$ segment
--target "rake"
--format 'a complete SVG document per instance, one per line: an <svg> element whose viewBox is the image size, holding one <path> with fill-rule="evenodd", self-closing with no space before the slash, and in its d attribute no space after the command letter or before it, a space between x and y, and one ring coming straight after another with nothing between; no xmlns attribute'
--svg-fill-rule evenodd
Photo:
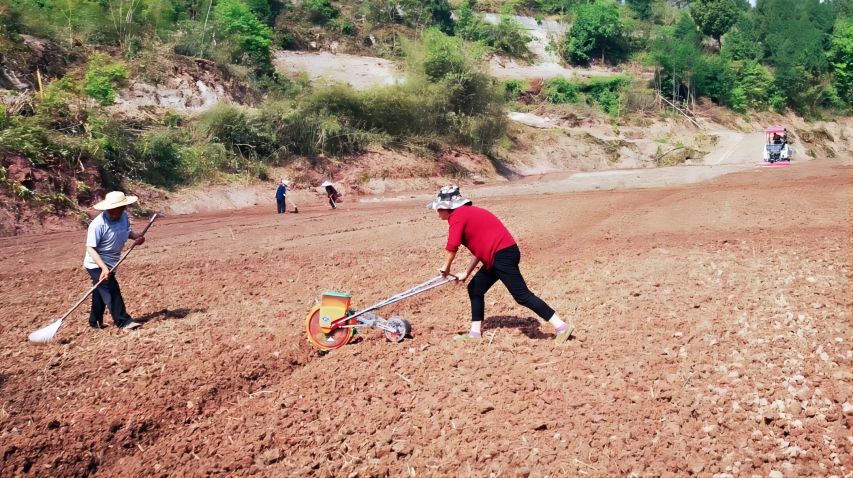
<svg viewBox="0 0 853 478"><path fill-rule="evenodd" d="M47 343L53 339L61 326L64 320L82 304L97 288L104 280L103 278L87 291L62 317L50 324L30 333L28 337L31 342L40 343ZM110 274L124 261L136 246L136 241L131 246L122 256L116 264L110 270ZM144 236L147 231L156 219L159 214L154 214L140 234L140 236Z"/></svg>

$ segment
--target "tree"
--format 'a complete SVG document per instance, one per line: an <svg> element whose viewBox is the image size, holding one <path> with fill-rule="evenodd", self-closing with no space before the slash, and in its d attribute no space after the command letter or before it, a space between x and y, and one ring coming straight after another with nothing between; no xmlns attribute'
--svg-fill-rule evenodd
<svg viewBox="0 0 853 478"><path fill-rule="evenodd" d="M270 48L272 32L250 9L247 3L243 0L220 0L214 8L214 17L225 37L233 43L233 47L231 51L232 60L255 67L256 73L263 74L268 74L272 72L270 56Z"/></svg>
<svg viewBox="0 0 853 478"><path fill-rule="evenodd" d="M333 6L329 0L306 0L303 4L304 8L308 11L309 18L314 24L324 25L339 15L339 10Z"/></svg>
<svg viewBox="0 0 853 478"><path fill-rule="evenodd" d="M572 10L577 5L583 2L587 2L589 0L535 0L539 10L545 13L558 14L564 14Z"/></svg>
<svg viewBox="0 0 853 478"><path fill-rule="evenodd" d="M626 0L626 4L630 8L636 13L639 18L646 20L651 18L652 12L652 6L653 0Z"/></svg>
<svg viewBox="0 0 853 478"><path fill-rule="evenodd" d="M725 35L723 44L721 50L721 55L730 60L754 60L759 61L764 58L764 49L756 33L753 22L749 15L742 15L733 28Z"/></svg>
<svg viewBox="0 0 853 478"><path fill-rule="evenodd" d="M604 59L606 53L615 54L622 53L624 48L624 26L620 19L618 7L615 3L596 2L582 5L576 9L576 17L566 40L566 51L570 62L574 64L588 64L594 56L600 56Z"/></svg>
<svg viewBox="0 0 853 478"><path fill-rule="evenodd" d="M720 104L729 104L729 96L734 86L735 78L729 61L723 57L717 55L705 56L696 64L695 79L695 88L697 96L705 96Z"/></svg>
<svg viewBox="0 0 853 478"><path fill-rule="evenodd" d="M453 33L453 24L450 6L446 0L367 0L362 3L361 9L367 21L373 25L396 24L402 24L417 28L421 28L436 25L445 33Z"/></svg>
<svg viewBox="0 0 853 478"><path fill-rule="evenodd" d="M694 21L699 27L703 33L716 39L720 48L722 45L721 38L736 22L741 12L735 0L696 0L690 4L690 13Z"/></svg>
<svg viewBox="0 0 853 478"><path fill-rule="evenodd" d="M431 16L432 24L436 25L444 34L452 34L454 31L454 27L451 8L447 0L424 0L422 3Z"/></svg>
<svg viewBox="0 0 853 478"><path fill-rule="evenodd" d="M831 42L831 49L828 54L830 63L835 76L835 86L841 99L851 106L853 106L853 20L848 18L842 18L837 21L834 30Z"/></svg>
<svg viewBox="0 0 853 478"><path fill-rule="evenodd" d="M760 64L754 61L748 61L743 64L739 71L736 72L737 76L736 84L732 92L732 107L738 111L744 112L750 109L765 109L771 96L774 79L772 73Z"/></svg>
<svg viewBox="0 0 853 478"><path fill-rule="evenodd" d="M661 90L665 91L669 90L673 102L689 99L695 88L693 78L697 62L701 57L701 36L690 16L684 13L680 17L675 27L668 27L653 45L652 50L653 57L662 70L659 77Z"/></svg>

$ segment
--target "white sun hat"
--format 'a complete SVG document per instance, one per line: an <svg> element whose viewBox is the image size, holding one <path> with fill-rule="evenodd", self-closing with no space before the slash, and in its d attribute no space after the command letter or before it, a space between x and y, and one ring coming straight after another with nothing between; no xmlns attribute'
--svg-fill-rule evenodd
<svg viewBox="0 0 853 478"><path fill-rule="evenodd" d="M107 210L129 205L135 203L138 199L138 197L133 195L127 196L124 192L118 191L113 191L108 193L104 199L93 206L95 210Z"/></svg>
<svg viewBox="0 0 853 478"><path fill-rule="evenodd" d="M471 200L462 196L459 187L456 185L449 185L442 188L439 192L436 197L431 203L427 204L427 208L437 210L441 209L450 210L455 209L464 205L468 205L473 204Z"/></svg>
<svg viewBox="0 0 853 478"><path fill-rule="evenodd" d="M331 181L325 180L321 185L321 187L332 186L333 186L333 183L329 182Z"/></svg>

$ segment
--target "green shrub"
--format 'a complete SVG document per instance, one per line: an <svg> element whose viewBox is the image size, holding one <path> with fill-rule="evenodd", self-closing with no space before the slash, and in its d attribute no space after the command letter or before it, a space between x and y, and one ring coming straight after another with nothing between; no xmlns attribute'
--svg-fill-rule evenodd
<svg viewBox="0 0 853 478"><path fill-rule="evenodd" d="M528 83L522 80L512 79L504 82L504 91L506 96L508 100L515 100L520 96L527 91L528 87Z"/></svg>
<svg viewBox="0 0 853 478"><path fill-rule="evenodd" d="M334 18L338 17L339 13L339 10L331 4L330 0L305 0L303 4L304 8L307 10L309 18L314 24L324 25Z"/></svg>
<svg viewBox="0 0 853 478"><path fill-rule="evenodd" d="M736 72L735 88L732 91L732 96L731 107L736 111L745 112L749 109L760 110L766 109L769 103L769 100L774 91L774 78L772 73L765 67L754 61L746 61Z"/></svg>
<svg viewBox="0 0 853 478"><path fill-rule="evenodd" d="M609 54L611 62L624 54L626 50L624 35L625 27L620 19L618 7L615 3L596 2L579 6L576 10L576 17L569 33L566 37L566 51L569 61L574 64L588 64L595 56L604 58Z"/></svg>
<svg viewBox="0 0 853 478"><path fill-rule="evenodd" d="M36 116L40 124L54 129L67 128L73 133L85 119L85 112L78 109L73 111L70 105L79 92L79 84L67 76L49 83L45 88L36 106Z"/></svg>
<svg viewBox="0 0 853 478"><path fill-rule="evenodd" d="M551 14L565 14L571 11L576 5L580 3L580 0L536 0L539 10Z"/></svg>
<svg viewBox="0 0 853 478"><path fill-rule="evenodd" d="M128 176L133 176L141 170L141 166L134 154L133 138L128 130L118 121L98 115L90 115L84 126L87 136L81 143L81 152L97 162L104 186L110 189L119 188L123 179Z"/></svg>
<svg viewBox="0 0 853 478"><path fill-rule="evenodd" d="M225 146L219 143L202 143L200 144L194 144L181 147L180 152L182 163L183 174L186 182L196 182L215 178L219 171L224 170L229 166L229 160L233 155L226 150Z"/></svg>
<svg viewBox="0 0 853 478"><path fill-rule="evenodd" d="M46 131L42 128L25 122L13 119L8 122L6 127L0 129L0 152L11 153L17 153L27 157L33 164L42 164L47 147Z"/></svg>
<svg viewBox="0 0 853 478"><path fill-rule="evenodd" d="M299 112L295 112L285 117L278 140L288 151L298 154L310 156L315 156L321 153L336 156L353 154L361 151L376 137L370 133L347 125L338 117Z"/></svg>
<svg viewBox="0 0 853 478"><path fill-rule="evenodd" d="M451 9L447 0L367 0L361 3L361 12L368 23L374 27L393 24L402 24L417 29L432 26L436 27L446 34L452 34L454 30L454 25L451 15Z"/></svg>
<svg viewBox="0 0 853 478"><path fill-rule="evenodd" d="M474 13L470 5L466 2L460 8L455 31L461 37L467 40L481 43L493 49L513 57L529 59L532 55L527 45L532 39L521 24L508 14L502 14L497 26L484 21L480 15Z"/></svg>
<svg viewBox="0 0 853 478"><path fill-rule="evenodd" d="M615 76L603 78L598 77L590 80L582 84L580 88L585 93L606 113L612 116L618 116L620 112L622 103L622 89L630 85L631 79L625 76Z"/></svg>
<svg viewBox="0 0 853 478"><path fill-rule="evenodd" d="M351 36L356 34L357 30L356 26L349 18L338 17L331 20L328 24L331 29L345 35L349 35Z"/></svg>
<svg viewBox="0 0 853 478"><path fill-rule="evenodd" d="M237 155L244 157L264 158L272 154L275 150L274 136L268 125L253 115L249 115L246 111L239 107L231 105L219 104L203 113L199 119L197 126L202 133L211 141L221 143Z"/></svg>
<svg viewBox="0 0 853 478"><path fill-rule="evenodd" d="M174 131L163 130L145 133L136 144L136 153L143 166L142 177L149 183L162 186L173 186L185 182L186 179L183 174L182 146Z"/></svg>
<svg viewBox="0 0 853 478"><path fill-rule="evenodd" d="M533 56L527 46L532 39L521 24L510 16L506 14L502 14L497 25L490 25L488 32L483 41L489 46L512 57L529 59Z"/></svg>
<svg viewBox="0 0 853 478"><path fill-rule="evenodd" d="M173 36L174 48L174 53L181 55L197 57L210 58L212 49L210 44L213 42L212 31L212 25L206 25L202 22L196 21L183 21L175 24L176 35Z"/></svg>
<svg viewBox="0 0 853 478"><path fill-rule="evenodd" d="M695 68L696 70L694 80L697 95L707 97L720 104L728 104L728 100L729 93L733 90L736 77L729 61L720 56L715 55L704 57L698 61Z"/></svg>
<svg viewBox="0 0 853 478"><path fill-rule="evenodd" d="M546 81L543 86L543 90L546 100L552 103L559 104L572 103L576 103L578 99L579 85L562 77L556 77Z"/></svg>
<svg viewBox="0 0 853 478"><path fill-rule="evenodd" d="M224 37L231 41L231 59L238 63L253 67L257 73L269 73L273 70L270 57L270 49L272 34L271 29L257 17L243 0L220 0L214 8L214 17Z"/></svg>
<svg viewBox="0 0 853 478"><path fill-rule="evenodd" d="M84 78L83 89L88 95L97 101L100 105L105 106L114 103L118 88L124 80L128 79L128 73L126 68L119 63L112 62L110 58L101 53L94 53L90 59L87 68Z"/></svg>
<svg viewBox="0 0 853 478"><path fill-rule="evenodd" d="M432 82L437 82L447 78L463 76L470 70L473 62L466 52L465 44L460 38L447 36L435 29L431 29L424 32L422 38L424 50L419 62L422 73L426 75L427 79Z"/></svg>

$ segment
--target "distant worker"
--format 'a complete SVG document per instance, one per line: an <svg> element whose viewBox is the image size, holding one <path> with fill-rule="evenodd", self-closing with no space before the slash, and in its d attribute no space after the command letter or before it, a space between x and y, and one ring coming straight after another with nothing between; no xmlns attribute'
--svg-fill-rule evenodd
<svg viewBox="0 0 853 478"><path fill-rule="evenodd" d="M290 185L290 181L286 179L282 179L276 191L275 196L277 204L277 213L279 214L286 213L287 189ZM294 213L298 213L298 209L291 199L290 204L292 205Z"/></svg>
<svg viewBox="0 0 853 478"><path fill-rule="evenodd" d="M141 323L134 321L126 310L121 291L114 272L109 272L119 260L125 242L129 239L135 240L137 245L144 244L145 237L133 232L126 209L127 206L137 201L137 196L126 196L123 192L114 191L107 194L104 200L96 204L94 208L103 212L94 218L88 228L86 243L86 253L83 264L93 284L99 284L92 296L92 304L89 319L89 327L103 329L103 313L107 307L117 327L124 329L133 329L139 327Z"/></svg>
<svg viewBox="0 0 853 478"><path fill-rule="evenodd" d="M455 340L466 341L481 339L481 328L485 310L485 294L499 279L518 303L530 309L554 327L558 345L566 342L572 334L574 326L572 321L564 322L551 307L529 290L519 269L520 251L514 238L498 218L489 211L472 205L472 201L462 196L458 186L450 185L442 188L435 199L427 207L437 211L439 218L448 221L449 227L444 265L439 272L445 277L450 276L451 266L460 245L464 245L474 255L464 274L459 276L460 283L464 283L479 263L483 264L468 284L467 289L471 304L472 320L469 334L456 336Z"/></svg>
<svg viewBox="0 0 853 478"><path fill-rule="evenodd" d="M783 144L783 142L782 138L778 133L774 133L773 136L773 144Z"/></svg>
<svg viewBox="0 0 853 478"><path fill-rule="evenodd" d="M329 181L324 181L321 186L325 189L327 196L329 200L329 204L332 209L336 209L336 203L340 201L340 194L335 188L333 184Z"/></svg>

